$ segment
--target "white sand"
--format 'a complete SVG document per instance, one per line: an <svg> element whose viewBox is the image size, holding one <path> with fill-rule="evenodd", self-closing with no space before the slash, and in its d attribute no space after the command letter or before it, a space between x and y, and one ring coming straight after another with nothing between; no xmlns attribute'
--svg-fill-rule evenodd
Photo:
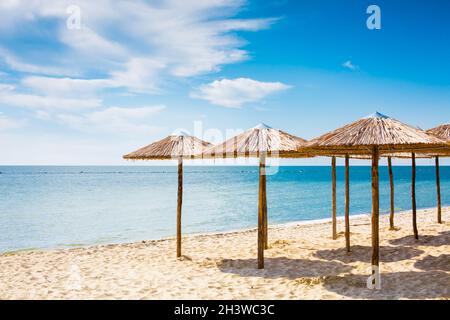
<svg viewBox="0 0 450 320"><path fill-rule="evenodd" d="M12 253L0 255L0 299L223 299L353 299L358 298L381 299L450 299L450 208L445 208L442 215L444 224L437 224L435 209L418 211L419 241L412 239L411 212L404 212L396 215L396 224L400 229L396 231L388 231L388 216L381 216L380 244L382 283L382 290L370 290L366 288L371 252L370 216L351 217L351 235L352 253L347 256L342 232L337 240L331 240L331 223L323 221L311 224L292 224L270 227L269 232L270 249L265 252L265 270L258 270L256 260L256 230L249 230L230 233L186 236L183 240L183 252L187 255L178 261L175 257L175 243L174 239L127 244L99 246L84 248ZM343 221L339 220L338 231L343 231Z"/></svg>

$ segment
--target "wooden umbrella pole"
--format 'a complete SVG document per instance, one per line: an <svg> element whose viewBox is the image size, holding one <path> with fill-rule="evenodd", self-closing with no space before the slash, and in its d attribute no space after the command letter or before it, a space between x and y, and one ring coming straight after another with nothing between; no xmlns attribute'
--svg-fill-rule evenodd
<svg viewBox="0 0 450 320"><path fill-rule="evenodd" d="M413 229L415 239L418 239L417 220L416 196L416 187L415 189L416 181L416 162L415 153L413 152L411 156L412 160L412 180L411 187L412 205L412 209Z"/></svg>
<svg viewBox="0 0 450 320"><path fill-rule="evenodd" d="M371 263L372 267L379 267L379 167L378 169L379 161L379 150L377 146L374 146L372 153L372 217L371 221L372 233L372 254ZM372 275L375 271L373 268Z"/></svg>
<svg viewBox="0 0 450 320"><path fill-rule="evenodd" d="M437 198L437 219L438 223L442 223L441 214L441 200L440 181L440 171L439 158L437 155L435 159L436 173L436 178Z"/></svg>
<svg viewBox="0 0 450 320"><path fill-rule="evenodd" d="M349 157L348 153L345 157L345 180L346 178L345 185L345 232L346 248L347 252L350 252L350 228L349 213L350 205L349 174Z"/></svg>
<svg viewBox="0 0 450 320"><path fill-rule="evenodd" d="M264 172L264 184L263 207L263 217L264 237L264 248L265 250L269 248L268 243L268 216L267 203L266 184L266 175ZM266 169L264 166L264 171L266 171Z"/></svg>
<svg viewBox="0 0 450 320"><path fill-rule="evenodd" d="M390 219L389 217L390 224L390 228L391 230L395 230L394 222L395 204L395 197L394 182L392 164L392 158L388 156L388 167L390 183Z"/></svg>
<svg viewBox="0 0 450 320"><path fill-rule="evenodd" d="M265 155L260 153L259 176L259 180L258 213L258 269L264 269L264 249L265 245L264 228L264 205L266 201L266 187L265 164Z"/></svg>
<svg viewBox="0 0 450 320"><path fill-rule="evenodd" d="M183 160L181 156L178 160L178 186L177 207L177 257L181 257L181 224L182 208L182 204L183 182Z"/></svg>
<svg viewBox="0 0 450 320"><path fill-rule="evenodd" d="M334 240L337 239L337 235L336 216L336 157L332 157L332 237Z"/></svg>

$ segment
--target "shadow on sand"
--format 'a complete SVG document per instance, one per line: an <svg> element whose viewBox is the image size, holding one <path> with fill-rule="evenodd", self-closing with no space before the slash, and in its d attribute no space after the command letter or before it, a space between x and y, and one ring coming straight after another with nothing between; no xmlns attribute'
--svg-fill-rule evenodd
<svg viewBox="0 0 450 320"><path fill-rule="evenodd" d="M418 299L443 298L450 298L450 275L445 272L439 271L430 271L426 272L409 272L381 273L381 290L371 290L366 287L367 276L350 274L325 280L323 285L329 291L351 298L359 299L363 298L374 299L397 299L401 298ZM420 290L417 288L424 288Z"/></svg>
<svg viewBox="0 0 450 320"><path fill-rule="evenodd" d="M414 264L414 267L426 271L445 271L450 272L450 254L444 254L437 256L433 256L429 255L418 261ZM450 286L450 282L448 285Z"/></svg>
<svg viewBox="0 0 450 320"><path fill-rule="evenodd" d="M330 261L309 260L301 259L291 259L283 257L279 257L275 258L265 258L265 269L257 269L257 259L224 259L217 264L218 268L223 272L228 273L232 273L247 277L280 278L295 279L307 277L322 277L338 275L344 273L350 272L352 267L338 262Z"/></svg>
<svg viewBox="0 0 450 320"><path fill-rule="evenodd" d="M346 263L350 263L358 261L366 262L370 262L372 249L370 246L365 246L355 245L351 247L351 252L347 255L346 248L319 250L313 254L318 258L329 261L336 260ZM421 255L424 251L419 249L408 247L403 247L380 246L380 261L385 262L393 262L411 259L412 258Z"/></svg>
<svg viewBox="0 0 450 320"><path fill-rule="evenodd" d="M436 235L419 235L419 239L417 240L412 236L407 236L400 238L391 240L388 242L392 245L413 246L441 246L450 244L450 231L444 231Z"/></svg>

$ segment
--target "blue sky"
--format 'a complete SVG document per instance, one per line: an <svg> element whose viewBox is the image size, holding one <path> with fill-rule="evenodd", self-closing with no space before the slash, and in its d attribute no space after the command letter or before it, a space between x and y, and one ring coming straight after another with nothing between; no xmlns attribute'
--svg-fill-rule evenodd
<svg viewBox="0 0 450 320"><path fill-rule="evenodd" d="M377 110L405 122L425 129L450 121L450 48L448 19L450 4L447 0L421 1L351 1L223 0L203 1L193 0L123 1L103 0L95 1L5 0L0 3L0 144L3 151L0 164L122 164L121 155L169 134L181 128L217 142L226 138L229 130L246 129L262 122L307 139L312 138ZM373 3L381 8L381 30L370 30L366 27L367 7ZM324 163L323 160L297 160L298 164ZM79 8L80 20L73 20ZM67 26L68 18L73 28Z"/></svg>

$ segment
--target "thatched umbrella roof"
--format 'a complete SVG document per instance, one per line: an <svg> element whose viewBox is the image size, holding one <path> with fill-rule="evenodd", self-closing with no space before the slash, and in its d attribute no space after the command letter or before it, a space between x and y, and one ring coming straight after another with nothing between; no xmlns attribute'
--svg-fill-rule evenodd
<svg viewBox="0 0 450 320"><path fill-rule="evenodd" d="M444 124L428 130L426 132L446 141L450 142L450 123L448 124Z"/></svg>
<svg viewBox="0 0 450 320"><path fill-rule="evenodd" d="M387 158L410 159L411 157L411 152L399 153L401 152L398 152L394 153L386 153L382 155L383 158ZM371 160L371 155L367 154L361 155L355 154L351 154L349 155L350 159L361 160ZM430 159L434 157L433 155L429 154L418 154L417 153L416 158L425 159ZM337 154L336 157L341 158L345 158L345 154Z"/></svg>
<svg viewBox="0 0 450 320"><path fill-rule="evenodd" d="M178 135L170 135L167 137L123 156L124 159L133 160L155 160L185 158L193 158L195 154L200 154L209 148L213 146L210 142L203 141L193 136L191 136L183 133Z"/></svg>
<svg viewBox="0 0 450 320"><path fill-rule="evenodd" d="M373 146L378 146L381 154L390 153L421 152L425 153L430 152L449 152L450 150L443 140L428 134L422 130L406 124L377 112L373 114L337 129L312 140L306 144L306 150L314 154L319 155L360 154L359 155L371 154Z"/></svg>
<svg viewBox="0 0 450 320"><path fill-rule="evenodd" d="M202 153L205 149L209 148L213 145L194 137L183 133L176 135L171 135L161 140L155 142L138 150L123 156L124 159L133 160L153 160L178 159L178 182L177 205L177 220L176 253L177 257L181 257L181 244L182 236L181 227L183 183L183 159L194 158L194 155Z"/></svg>
<svg viewBox="0 0 450 320"><path fill-rule="evenodd" d="M258 240L258 248L257 252L258 268L264 268L264 250L268 248L268 228L266 185L266 168L265 160L266 156L271 157L301 157L299 150L307 141L280 130L272 128L264 124L260 124L224 142L205 151L202 155L203 158L225 158L248 157L259 157L259 178L258 201L258 230L257 234Z"/></svg>
<svg viewBox="0 0 450 320"><path fill-rule="evenodd" d="M287 133L281 130L272 128L265 124L262 123L241 133L224 142L205 151L202 156L205 158L225 158L248 157L259 157L261 153L263 153L268 156L293 157L300 157L302 153L297 150L301 149L306 143L306 140Z"/></svg>

